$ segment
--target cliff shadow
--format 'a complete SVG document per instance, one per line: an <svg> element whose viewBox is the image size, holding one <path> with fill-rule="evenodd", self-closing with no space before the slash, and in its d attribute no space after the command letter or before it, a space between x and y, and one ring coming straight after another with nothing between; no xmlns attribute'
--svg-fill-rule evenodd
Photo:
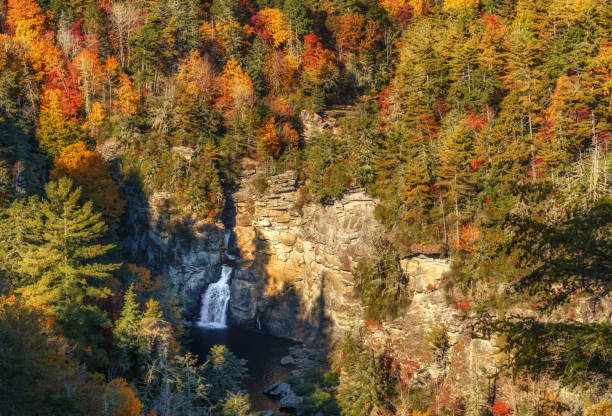
<svg viewBox="0 0 612 416"><path fill-rule="evenodd" d="M116 159L113 169L122 186L123 195L127 203L117 234L120 242L120 249L127 254L128 262L149 269L153 277L161 276L161 282L168 292L178 296L186 319L191 320L199 313L201 295L209 283L220 276L222 230L217 224L198 221L192 218L183 219L173 215L170 192L158 192L147 194L136 168L129 169L122 176L117 173L117 165L121 159Z"/></svg>
<svg viewBox="0 0 612 416"><path fill-rule="evenodd" d="M261 238L256 233L254 239L254 259L250 261L237 262L236 273L232 282L232 296L230 302L230 322L239 327L261 331L275 336L327 348L331 345L332 333L332 324L326 309L326 292L327 278L324 272L304 285L304 273L287 262L280 262L268 241Z"/></svg>

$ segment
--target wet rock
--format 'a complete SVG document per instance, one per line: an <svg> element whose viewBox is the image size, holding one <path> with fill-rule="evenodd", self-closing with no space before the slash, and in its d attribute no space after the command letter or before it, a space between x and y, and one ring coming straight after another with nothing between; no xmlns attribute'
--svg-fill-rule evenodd
<svg viewBox="0 0 612 416"><path fill-rule="evenodd" d="M291 390L291 386L287 383L281 382L276 382L264 390L264 394L276 399L280 399L280 405L281 409L292 410L297 408L302 403L303 399L302 397L297 395Z"/></svg>
<svg viewBox="0 0 612 416"><path fill-rule="evenodd" d="M293 357L289 355L281 358L280 363L283 366L287 366L295 364L295 361Z"/></svg>
<svg viewBox="0 0 612 416"><path fill-rule="evenodd" d="M232 321L247 322L255 319L256 309L257 304L256 303L257 296L255 284L239 278L234 278L231 283L230 288L230 316Z"/></svg>

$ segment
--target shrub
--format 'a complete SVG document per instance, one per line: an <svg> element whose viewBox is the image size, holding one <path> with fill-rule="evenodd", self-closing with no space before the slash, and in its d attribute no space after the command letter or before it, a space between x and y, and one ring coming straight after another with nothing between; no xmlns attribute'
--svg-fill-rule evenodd
<svg viewBox="0 0 612 416"><path fill-rule="evenodd" d="M318 384L322 384L323 382L323 377L322 372L320 369L316 368L308 368L304 373L304 381L308 383Z"/></svg>
<svg viewBox="0 0 612 416"><path fill-rule="evenodd" d="M587 411L587 416L612 416L612 404L609 400L605 400L595 405L590 407Z"/></svg>
<svg viewBox="0 0 612 416"><path fill-rule="evenodd" d="M339 373L332 371L327 371L323 376L323 385L326 387L333 387L338 386L340 382L339 379Z"/></svg>
<svg viewBox="0 0 612 416"><path fill-rule="evenodd" d="M510 414L512 410L510 410L505 402L496 402L493 406L491 410L491 413L495 416L506 416Z"/></svg>
<svg viewBox="0 0 612 416"><path fill-rule="evenodd" d="M300 411L306 414L314 414L319 408L319 406L314 398L310 396L306 397L305 397L301 404L299 406Z"/></svg>
<svg viewBox="0 0 612 416"><path fill-rule="evenodd" d="M293 390L295 387L296 386L302 383L302 382L299 377L290 376L285 379L286 384L287 383L290 384L290 385Z"/></svg>
<svg viewBox="0 0 612 416"><path fill-rule="evenodd" d="M312 394L316 389L315 385L312 383L301 383L292 388L294 389L293 390L297 395L302 396L306 396Z"/></svg>

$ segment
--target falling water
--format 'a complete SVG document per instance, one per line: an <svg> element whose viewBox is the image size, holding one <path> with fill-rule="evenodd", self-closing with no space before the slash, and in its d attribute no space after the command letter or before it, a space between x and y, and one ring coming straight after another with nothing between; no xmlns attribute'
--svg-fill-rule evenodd
<svg viewBox="0 0 612 416"><path fill-rule="evenodd" d="M229 283L233 269L227 265L222 265L221 277L217 282L210 284L206 291L202 297L202 304L200 318L198 325L202 327L213 328L226 328L227 309L230 296L230 288Z"/></svg>
<svg viewBox="0 0 612 416"><path fill-rule="evenodd" d="M231 230L225 230L224 239L224 244L227 250L228 247L229 249L229 243L231 235Z"/></svg>
<svg viewBox="0 0 612 416"><path fill-rule="evenodd" d="M258 329L260 330L262 329L260 320L259 315L259 313L257 313L256 316L256 321Z"/></svg>
<svg viewBox="0 0 612 416"><path fill-rule="evenodd" d="M239 259L239 256L236 255L230 252L231 250L230 244L231 242L231 230L226 230L225 233L224 237L225 251L225 256L230 260L235 261Z"/></svg>

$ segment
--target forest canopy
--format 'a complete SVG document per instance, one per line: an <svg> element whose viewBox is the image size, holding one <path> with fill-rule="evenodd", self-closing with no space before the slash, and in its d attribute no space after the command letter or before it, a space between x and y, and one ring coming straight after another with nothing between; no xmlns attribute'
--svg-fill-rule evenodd
<svg viewBox="0 0 612 416"><path fill-rule="evenodd" d="M610 1L593 0L0 0L0 375L0 413L10 415L49 414L245 414L249 401L240 388L245 363L221 346L199 360L185 350L181 302L135 243L152 220L143 204L165 194L164 234L189 239L191 224L219 222L226 201L225 192L239 180L244 159L257 165L259 185L265 188L266 178L290 170L298 172L299 207L309 203L330 204L358 186L378 200L375 214L386 232L377 240L378 254L354 267L355 292L372 323L393 319L409 307L411 295L399 263L402 258L424 254L451 258L453 271L444 280L446 292L463 312L476 316L475 335L504 338L505 365L523 374L550 376L572 386L610 385L611 323L559 322L558 313L564 306L588 296L597 303L611 295L611 265L612 15ZM336 369L356 376L338 389L343 415L399 413L400 378L388 355L374 355L369 346L349 337L339 348L350 358ZM374 392L364 390L363 382L373 378L380 381ZM509 315L514 306L530 310L530 317Z"/></svg>

